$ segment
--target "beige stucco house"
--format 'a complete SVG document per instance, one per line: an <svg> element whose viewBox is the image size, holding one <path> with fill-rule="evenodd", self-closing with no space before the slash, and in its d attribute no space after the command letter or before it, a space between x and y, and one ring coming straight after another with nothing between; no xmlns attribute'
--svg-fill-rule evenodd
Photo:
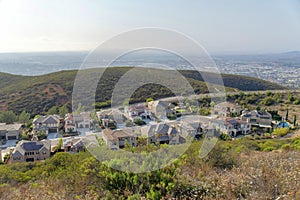
<svg viewBox="0 0 300 200"><path fill-rule="evenodd" d="M15 124L10 124L0 123L0 140L18 140L21 132L22 124L14 123Z"/></svg>
<svg viewBox="0 0 300 200"><path fill-rule="evenodd" d="M50 157L51 149L51 145L49 141L27 141L23 140L18 143L16 147L8 159L7 158L7 163L27 162L34 162L44 160Z"/></svg>

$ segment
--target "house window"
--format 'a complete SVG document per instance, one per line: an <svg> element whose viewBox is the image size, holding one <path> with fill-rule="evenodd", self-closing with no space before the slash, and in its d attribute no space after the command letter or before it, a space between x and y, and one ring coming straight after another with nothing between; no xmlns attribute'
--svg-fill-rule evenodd
<svg viewBox="0 0 300 200"><path fill-rule="evenodd" d="M45 151L42 152L45 156L46 152Z"/></svg>
<svg viewBox="0 0 300 200"><path fill-rule="evenodd" d="M21 160L21 157L13 157L13 160Z"/></svg>

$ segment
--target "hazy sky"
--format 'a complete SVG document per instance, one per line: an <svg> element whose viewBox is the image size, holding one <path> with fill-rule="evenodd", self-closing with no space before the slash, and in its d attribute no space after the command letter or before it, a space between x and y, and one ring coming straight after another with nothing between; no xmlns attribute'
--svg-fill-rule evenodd
<svg viewBox="0 0 300 200"><path fill-rule="evenodd" d="M193 38L201 44L211 53L262 53L300 50L300 0L167 0L81 0L0 0L0 52L38 51L93 50L97 45L113 36L122 32L141 27L158 27L176 30Z"/></svg>

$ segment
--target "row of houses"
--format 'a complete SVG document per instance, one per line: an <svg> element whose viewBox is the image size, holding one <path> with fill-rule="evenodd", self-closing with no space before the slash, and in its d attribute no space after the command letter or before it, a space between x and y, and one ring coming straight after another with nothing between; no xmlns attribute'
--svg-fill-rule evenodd
<svg viewBox="0 0 300 200"><path fill-rule="evenodd" d="M169 116L173 114L175 114L174 108L178 108L178 106L176 107L170 103L158 100L159 101L152 101L147 104L143 103L127 106L122 111L118 109L113 109L103 110L96 113L98 118L101 122L101 125L106 128L110 128L115 127L113 128L123 127L126 121L131 120L129 121L134 122L138 120L149 121L157 121L160 119L165 119Z"/></svg>
<svg viewBox="0 0 300 200"><path fill-rule="evenodd" d="M181 121L180 123L176 121L155 123L143 126L139 126L129 127L113 130L107 128L102 131L102 137L107 147L112 150L116 150L124 148L126 144L132 146L136 146L142 143L142 145L157 144L166 144L173 145L185 143L187 139L199 139L205 134L216 134L216 129L203 120L199 121L193 121L191 117L185 121Z"/></svg>
<svg viewBox="0 0 300 200"><path fill-rule="evenodd" d="M187 118L187 120L178 122L159 123L143 126L139 126L114 130L108 129L103 130L102 136L108 148L113 150L117 150L125 147L125 143L132 146L137 146L139 137L146 139L146 144L168 144L172 145L185 143L187 138L200 139L204 134L215 135L218 133L223 133L228 135L231 137L235 137L239 135L246 135L251 133L252 127L258 125L266 127L269 127L270 118L265 118L268 114L264 112L253 111L248 113L241 118L234 118L230 117L217 119L211 118L202 118L202 120L192 120L191 118Z"/></svg>
<svg viewBox="0 0 300 200"><path fill-rule="evenodd" d="M78 127L79 128L90 128L91 121L90 114L89 112L83 112L79 114L73 114L69 113L63 118L57 115L50 115L42 116L38 117L33 120L33 129L35 132L42 131L46 133L46 134L51 133L55 133L59 132L60 126L64 126L62 127L66 133L71 132L77 132Z"/></svg>

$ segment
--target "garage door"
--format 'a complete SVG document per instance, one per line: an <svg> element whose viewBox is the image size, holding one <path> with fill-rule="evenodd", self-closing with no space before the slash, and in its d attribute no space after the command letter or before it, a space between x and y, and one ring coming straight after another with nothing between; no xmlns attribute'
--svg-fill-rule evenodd
<svg viewBox="0 0 300 200"><path fill-rule="evenodd" d="M15 136L8 136L8 140L16 140L18 138Z"/></svg>

